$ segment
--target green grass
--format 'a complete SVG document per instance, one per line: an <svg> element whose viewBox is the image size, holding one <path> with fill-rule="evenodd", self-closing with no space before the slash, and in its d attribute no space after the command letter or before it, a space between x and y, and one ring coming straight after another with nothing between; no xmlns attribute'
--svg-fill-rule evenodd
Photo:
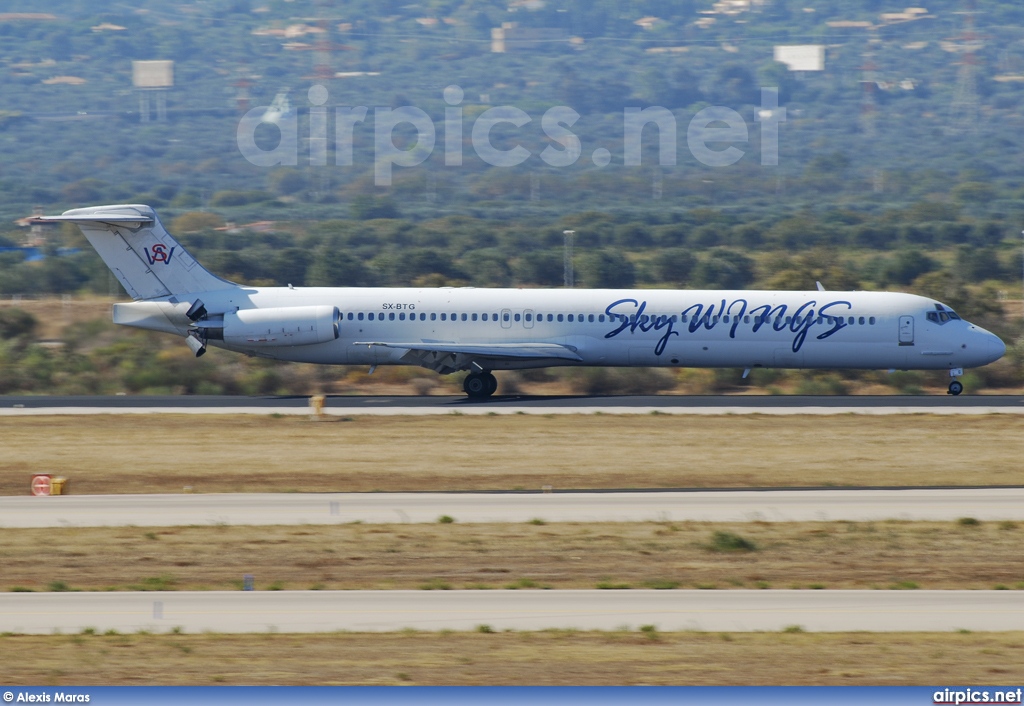
<svg viewBox="0 0 1024 706"><path fill-rule="evenodd" d="M757 551L757 545L753 542L736 533L724 531L714 531L709 548L709 550L717 552L750 552Z"/></svg>
<svg viewBox="0 0 1024 706"><path fill-rule="evenodd" d="M451 590L451 584L439 578L435 578L419 586L420 590Z"/></svg>

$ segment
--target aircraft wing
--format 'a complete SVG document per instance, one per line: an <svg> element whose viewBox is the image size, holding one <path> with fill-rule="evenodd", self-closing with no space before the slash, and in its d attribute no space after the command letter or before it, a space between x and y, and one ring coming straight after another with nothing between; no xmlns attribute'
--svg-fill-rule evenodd
<svg viewBox="0 0 1024 706"><path fill-rule="evenodd" d="M352 345L377 346L389 348L431 353L461 354L471 356L506 358L557 358L580 362L582 358L568 346L552 343L447 343L418 341L420 342L356 342Z"/></svg>
<svg viewBox="0 0 1024 706"><path fill-rule="evenodd" d="M465 363L479 358L500 359L561 359L579 362L583 359L570 347L554 343L457 343L424 341L410 342L356 342L352 345L376 346L407 351L403 359L443 373L453 372L459 369L465 369Z"/></svg>

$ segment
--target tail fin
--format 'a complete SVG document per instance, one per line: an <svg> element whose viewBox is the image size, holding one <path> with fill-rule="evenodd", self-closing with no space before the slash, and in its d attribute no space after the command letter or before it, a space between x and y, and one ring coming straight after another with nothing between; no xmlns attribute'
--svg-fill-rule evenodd
<svg viewBox="0 0 1024 706"><path fill-rule="evenodd" d="M45 217L46 220L72 222L77 224L91 244L134 301L229 288L236 285L213 275L204 268L164 229L152 208L145 205L109 205L69 210L60 216Z"/></svg>

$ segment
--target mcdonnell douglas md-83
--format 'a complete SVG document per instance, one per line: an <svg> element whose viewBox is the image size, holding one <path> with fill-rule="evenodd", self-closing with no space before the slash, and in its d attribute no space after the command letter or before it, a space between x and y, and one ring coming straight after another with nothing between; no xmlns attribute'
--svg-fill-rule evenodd
<svg viewBox="0 0 1024 706"><path fill-rule="evenodd" d="M154 211L146 205L114 205L74 209L48 219L76 223L134 301L113 305L114 323L179 335L198 357L210 346L272 359L325 364L368 365L417 365L445 374L468 370L463 389L472 398L487 398L498 388L492 371L558 366L729 367L749 369L761 367L948 370L950 394L961 394L963 369L992 363L1006 352L999 337L962 319L950 307L927 297L901 293L846 291L767 291L548 289L255 287L235 284L209 273L163 228Z"/></svg>

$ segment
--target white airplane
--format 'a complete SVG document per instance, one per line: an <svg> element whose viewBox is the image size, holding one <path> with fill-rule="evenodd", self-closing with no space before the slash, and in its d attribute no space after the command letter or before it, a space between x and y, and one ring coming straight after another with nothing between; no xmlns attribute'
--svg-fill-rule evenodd
<svg viewBox="0 0 1024 706"><path fill-rule="evenodd" d="M418 365L443 374L469 370L463 389L472 398L488 398L498 387L492 371L559 366L726 367L745 368L744 377L753 368L827 368L949 370L949 394L961 394L963 369L992 363L1006 352L999 337L960 318L952 309L930 298L903 293L847 291L785 291L549 289L255 287L235 284L209 273L162 227L153 209L144 205L112 205L75 209L47 219L76 223L134 301L113 305L114 323L180 335L198 358L211 346L272 359L323 364L389 365Z"/></svg>

